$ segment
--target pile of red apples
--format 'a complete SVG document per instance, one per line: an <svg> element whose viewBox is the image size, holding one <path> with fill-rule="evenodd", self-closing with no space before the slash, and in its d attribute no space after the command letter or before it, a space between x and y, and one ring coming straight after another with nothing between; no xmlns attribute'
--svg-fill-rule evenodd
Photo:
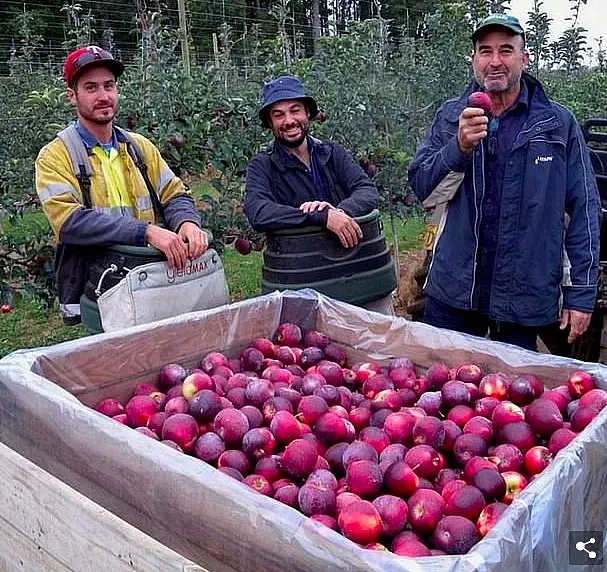
<svg viewBox="0 0 607 572"><path fill-rule="evenodd" d="M319 331L303 331L297 324L282 323L271 338L258 338L233 359L216 351L202 357L198 368L188 370L176 362L163 367L154 381L137 385L127 404L108 397L96 405L96 410L167 446L196 457L255 490L288 505L368 549L387 550L409 557L465 553L489 532L516 497L607 405L607 392L597 388L590 373L576 371L558 387L547 391L537 377L528 374L513 378L500 373L487 372L473 362L452 368L437 362L421 375L408 358L396 358L385 367L371 362L347 364L344 350Z"/></svg>

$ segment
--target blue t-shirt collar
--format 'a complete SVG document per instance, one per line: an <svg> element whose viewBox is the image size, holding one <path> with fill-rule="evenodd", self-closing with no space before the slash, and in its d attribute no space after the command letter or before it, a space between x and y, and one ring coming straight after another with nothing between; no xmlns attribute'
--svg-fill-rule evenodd
<svg viewBox="0 0 607 572"><path fill-rule="evenodd" d="M112 148L118 150L118 142L115 129L112 129L112 139L110 144L104 144L98 141L98 140L95 136L91 134L89 130L77 120L75 123L76 130L82 139L88 151L92 150L95 146L99 146L109 154Z"/></svg>

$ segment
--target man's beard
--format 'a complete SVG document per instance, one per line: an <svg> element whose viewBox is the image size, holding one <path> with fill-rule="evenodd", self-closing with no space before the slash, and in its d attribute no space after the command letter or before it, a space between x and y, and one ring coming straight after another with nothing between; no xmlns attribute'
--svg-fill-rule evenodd
<svg viewBox="0 0 607 572"><path fill-rule="evenodd" d="M106 116L101 115L97 115L94 110L92 113L84 113L81 109L80 113L85 119L92 123L99 125L106 125L112 122L116 116L118 109L118 105L117 107L112 108L112 112Z"/></svg>
<svg viewBox="0 0 607 572"><path fill-rule="evenodd" d="M509 76L507 73L503 80L492 80L485 77L484 78L476 77L478 83L482 86L484 90L490 93L498 93L511 92L515 86L519 84L523 73L519 73L521 74Z"/></svg>
<svg viewBox="0 0 607 572"><path fill-rule="evenodd" d="M94 117L88 118L90 122L100 125L106 125L112 122L114 118L114 116L107 118L98 118Z"/></svg>
<svg viewBox="0 0 607 572"><path fill-rule="evenodd" d="M295 139L288 139L284 137L279 133L275 138L284 146L293 149L301 146L306 139L308 135L309 131L309 127L298 123L298 125L301 131L301 135Z"/></svg>

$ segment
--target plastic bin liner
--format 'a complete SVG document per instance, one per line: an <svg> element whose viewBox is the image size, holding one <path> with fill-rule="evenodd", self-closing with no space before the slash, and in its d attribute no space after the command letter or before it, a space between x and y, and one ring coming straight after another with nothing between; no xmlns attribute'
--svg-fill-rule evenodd
<svg viewBox="0 0 607 572"><path fill-rule="evenodd" d="M126 399L137 382L154 381L161 366L169 362L180 362L192 368L207 351L220 350L234 356L255 337L270 336L281 321L291 321L323 331L345 348L350 362L371 360L386 364L394 357L408 356L422 370L437 360L452 366L471 361L511 376L534 372L549 388L562 384L574 370L591 371L600 387L607 388L607 367L526 351L518 348L374 313L305 290L270 294L223 307L47 347L14 352L0 361L0 440L110 510L183 555L213 571L274 572L366 571L370 572L415 571L434 572L488 570L532 572L568 569L568 536L570 530L603 530L607 517L607 407L513 503L495 528L466 555L410 559L390 553L365 550L283 504L261 495L193 457L183 455L86 407L109 395Z"/></svg>

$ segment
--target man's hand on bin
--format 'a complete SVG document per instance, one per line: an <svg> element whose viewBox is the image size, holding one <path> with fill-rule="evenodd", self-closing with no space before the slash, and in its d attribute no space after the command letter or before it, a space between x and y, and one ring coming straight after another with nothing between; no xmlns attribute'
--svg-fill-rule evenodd
<svg viewBox="0 0 607 572"><path fill-rule="evenodd" d="M336 234L344 247L349 248L356 246L362 238L362 231L358 223L341 209L332 208L328 210L326 228Z"/></svg>
<svg viewBox="0 0 607 572"><path fill-rule="evenodd" d="M178 234L186 244L188 248L188 257L192 260L199 257L208 249L209 243L207 233L194 223L190 222L185 222L178 228Z"/></svg>
<svg viewBox="0 0 607 572"><path fill-rule="evenodd" d="M188 258L188 247L181 236L171 231L149 223L146 229L145 238L148 244L156 248L165 254L169 266L173 268L182 269L185 265Z"/></svg>
<svg viewBox="0 0 607 572"><path fill-rule="evenodd" d="M329 202L323 201L308 201L301 204L299 208L305 213L311 213L317 211L321 211L327 208L335 208Z"/></svg>

